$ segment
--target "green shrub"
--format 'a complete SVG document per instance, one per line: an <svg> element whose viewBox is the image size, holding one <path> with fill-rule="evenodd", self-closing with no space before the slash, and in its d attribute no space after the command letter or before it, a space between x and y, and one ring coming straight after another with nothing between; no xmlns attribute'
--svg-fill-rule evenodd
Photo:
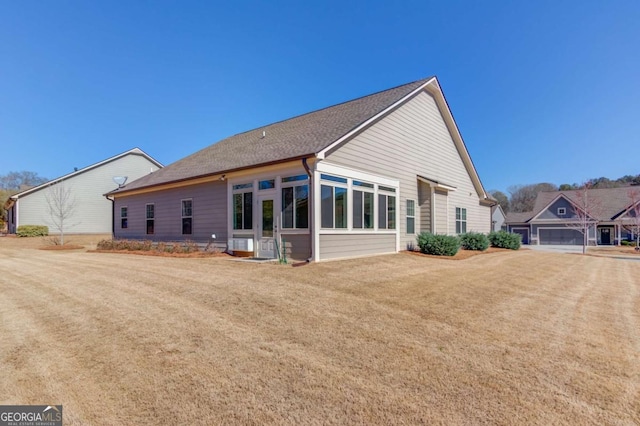
<svg viewBox="0 0 640 426"><path fill-rule="evenodd" d="M621 245L626 246L636 246L636 241L623 240L622 242L621 240Z"/></svg>
<svg viewBox="0 0 640 426"><path fill-rule="evenodd" d="M47 226L37 225L19 225L16 231L16 235L20 237L31 237L44 236L48 236L49 232Z"/></svg>
<svg viewBox="0 0 640 426"><path fill-rule="evenodd" d="M458 251L460 246L460 242L458 238L454 236L440 235L436 235L429 233L420 233L417 238L418 245L422 253L434 255L454 256Z"/></svg>
<svg viewBox="0 0 640 426"><path fill-rule="evenodd" d="M488 237L484 234L480 233L469 232L464 234L460 235L460 243L461 247L467 250L483 251L489 248L489 241Z"/></svg>
<svg viewBox="0 0 640 426"><path fill-rule="evenodd" d="M494 231L489 234L488 238L492 246L500 248L504 248L508 249L517 250L521 247L521 240L522 236L519 234L511 233L504 231Z"/></svg>

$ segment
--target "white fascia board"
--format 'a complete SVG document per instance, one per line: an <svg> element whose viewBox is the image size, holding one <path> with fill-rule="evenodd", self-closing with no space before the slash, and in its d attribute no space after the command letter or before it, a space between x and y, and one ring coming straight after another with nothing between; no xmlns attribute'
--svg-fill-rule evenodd
<svg viewBox="0 0 640 426"><path fill-rule="evenodd" d="M327 153L331 150L356 134L398 106L405 102L416 94L425 89L430 84L437 79L433 77L408 94L385 109L367 120L319 152L315 155L319 159L324 159Z"/></svg>
<svg viewBox="0 0 640 426"><path fill-rule="evenodd" d="M443 189L448 191L452 191L452 192L457 190L457 187L450 185L445 184L437 181L426 178L418 175L417 178L421 181L428 184L433 187L437 189Z"/></svg>

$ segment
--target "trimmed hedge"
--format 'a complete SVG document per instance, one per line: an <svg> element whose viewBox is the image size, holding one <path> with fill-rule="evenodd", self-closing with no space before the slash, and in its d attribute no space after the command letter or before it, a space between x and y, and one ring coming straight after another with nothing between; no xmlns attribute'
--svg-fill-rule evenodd
<svg viewBox="0 0 640 426"><path fill-rule="evenodd" d="M464 234L460 235L460 241L461 247L467 250L483 251L488 249L490 243L488 238L485 234L479 233L469 232Z"/></svg>
<svg viewBox="0 0 640 426"><path fill-rule="evenodd" d="M37 225L19 225L16 231L16 235L20 237L28 237L47 236L49 235L49 231L47 226Z"/></svg>
<svg viewBox="0 0 640 426"><path fill-rule="evenodd" d="M192 253L201 251L197 243L188 240L183 242L161 242L155 243L149 240L102 240L97 245L97 250L118 251L147 251L171 253Z"/></svg>
<svg viewBox="0 0 640 426"><path fill-rule="evenodd" d="M508 249L517 250L521 247L521 240L522 236L520 234L505 232L507 231L494 231L489 234L488 238L492 246L500 248L504 248Z"/></svg>
<svg viewBox="0 0 640 426"><path fill-rule="evenodd" d="M425 254L449 256L454 256L458 251L460 247L460 241L456 236L440 235L436 235L429 233L422 233L418 235L417 240L420 251Z"/></svg>

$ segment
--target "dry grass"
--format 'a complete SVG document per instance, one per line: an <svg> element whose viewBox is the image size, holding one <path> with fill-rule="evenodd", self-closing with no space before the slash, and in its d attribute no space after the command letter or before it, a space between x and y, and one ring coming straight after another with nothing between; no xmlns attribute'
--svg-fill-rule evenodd
<svg viewBox="0 0 640 426"><path fill-rule="evenodd" d="M63 403L66 424L473 424L640 424L640 262L596 257L551 254L531 251L496 253L453 262L404 254L291 268L277 265L233 262L217 258L187 259L16 249L11 239L0 239L0 312L2 335L0 346L0 404Z"/></svg>

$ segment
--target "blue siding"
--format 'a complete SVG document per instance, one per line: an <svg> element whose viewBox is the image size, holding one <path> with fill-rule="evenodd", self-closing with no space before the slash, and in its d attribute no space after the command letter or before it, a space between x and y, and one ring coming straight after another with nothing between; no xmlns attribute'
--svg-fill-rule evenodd
<svg viewBox="0 0 640 426"><path fill-rule="evenodd" d="M210 241L211 234L216 234L216 245L226 249L227 237L227 189L226 182L211 182L196 185L116 198L115 203L114 225L116 238L137 239L149 239L155 241L176 241L189 240L201 243L206 243ZM193 216L192 235L182 235L182 218L181 203L182 199L192 199ZM153 235L146 235L146 210L145 205L152 202L155 206L155 231ZM128 213L128 226L125 230L121 226L120 209L123 205L127 207Z"/></svg>
<svg viewBox="0 0 640 426"><path fill-rule="evenodd" d="M550 207L542 212L541 213L536 220L555 219L562 219L575 218L576 216L575 211L572 205L565 198L561 198L556 201L552 203ZM558 215L558 208L564 208L566 212L566 215Z"/></svg>

